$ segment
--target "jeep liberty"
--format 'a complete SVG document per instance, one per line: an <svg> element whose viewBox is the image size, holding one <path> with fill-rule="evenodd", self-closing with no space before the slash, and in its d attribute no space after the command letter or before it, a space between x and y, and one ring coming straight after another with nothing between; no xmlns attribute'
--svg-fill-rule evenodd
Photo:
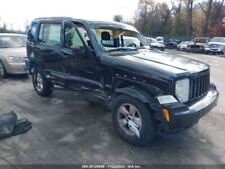
<svg viewBox="0 0 225 169"><path fill-rule="evenodd" d="M99 99L106 101L112 112L112 120L115 130L122 139L131 144L136 145L144 145L150 142L154 138L157 133L167 133L179 131L189 128L198 122L200 118L216 106L219 95L215 85L210 82L210 69L209 65L193 60L165 53L152 49L145 40L143 35L132 26L120 23L79 20L67 17L54 17L52 18L38 18L33 21L28 34L27 47L27 53L28 57L27 64L32 75L33 86L37 94L44 97L50 96L54 90L59 88L72 91L79 91L83 93L95 96ZM134 39L134 42L130 41L126 43L126 39Z"/></svg>

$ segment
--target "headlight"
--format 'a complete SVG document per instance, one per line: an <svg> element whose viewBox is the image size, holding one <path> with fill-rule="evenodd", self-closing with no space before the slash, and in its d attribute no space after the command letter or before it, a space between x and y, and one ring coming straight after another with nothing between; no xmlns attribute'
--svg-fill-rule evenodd
<svg viewBox="0 0 225 169"><path fill-rule="evenodd" d="M7 62L10 63L24 63L25 62L24 57L12 56L7 56L5 57Z"/></svg>
<svg viewBox="0 0 225 169"><path fill-rule="evenodd" d="M183 80L178 80L176 83L175 89L175 93L178 98L180 102L185 102L189 100L190 84L190 80L188 79L181 79Z"/></svg>

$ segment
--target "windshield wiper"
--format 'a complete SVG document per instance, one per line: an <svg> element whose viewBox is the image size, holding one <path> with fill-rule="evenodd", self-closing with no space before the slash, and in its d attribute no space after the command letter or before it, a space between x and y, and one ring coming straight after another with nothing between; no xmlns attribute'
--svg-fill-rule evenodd
<svg viewBox="0 0 225 169"><path fill-rule="evenodd" d="M118 51L137 51L137 49L136 48L132 48L122 47L120 48L118 48L107 50L107 52Z"/></svg>

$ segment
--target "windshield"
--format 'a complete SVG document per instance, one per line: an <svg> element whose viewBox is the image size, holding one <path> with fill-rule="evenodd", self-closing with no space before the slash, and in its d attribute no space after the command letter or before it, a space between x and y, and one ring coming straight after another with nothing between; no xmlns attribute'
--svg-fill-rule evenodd
<svg viewBox="0 0 225 169"><path fill-rule="evenodd" d="M220 37L216 37L212 39L211 38L210 42L218 42L225 43L225 38Z"/></svg>
<svg viewBox="0 0 225 169"><path fill-rule="evenodd" d="M144 36L137 32L128 30L124 30L112 28L93 28L98 44L106 51L135 51L139 49L141 49L150 48L148 44L144 38Z"/></svg>
<svg viewBox="0 0 225 169"><path fill-rule="evenodd" d="M25 47L26 45L26 36L0 36L0 48L12 48Z"/></svg>
<svg viewBox="0 0 225 169"><path fill-rule="evenodd" d="M208 41L208 39L195 39L195 43L207 43Z"/></svg>
<svg viewBox="0 0 225 169"><path fill-rule="evenodd" d="M165 39L161 37L157 37L156 40L159 42L163 42L164 40Z"/></svg>

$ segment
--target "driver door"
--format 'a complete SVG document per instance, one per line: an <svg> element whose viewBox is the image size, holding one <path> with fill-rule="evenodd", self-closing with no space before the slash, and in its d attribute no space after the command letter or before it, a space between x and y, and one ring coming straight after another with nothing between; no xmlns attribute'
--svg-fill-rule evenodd
<svg viewBox="0 0 225 169"><path fill-rule="evenodd" d="M67 75L66 78L67 85L71 88L77 89L80 90L86 90L90 91L97 90L103 90L104 82L104 80L102 80L101 68L95 56L94 50L93 50L89 47L88 47L86 39L83 38L76 25L70 22L64 22L63 28L64 46L61 51L63 56L64 60L65 71ZM85 30L84 26L83 29ZM86 36L88 36L87 33Z"/></svg>

